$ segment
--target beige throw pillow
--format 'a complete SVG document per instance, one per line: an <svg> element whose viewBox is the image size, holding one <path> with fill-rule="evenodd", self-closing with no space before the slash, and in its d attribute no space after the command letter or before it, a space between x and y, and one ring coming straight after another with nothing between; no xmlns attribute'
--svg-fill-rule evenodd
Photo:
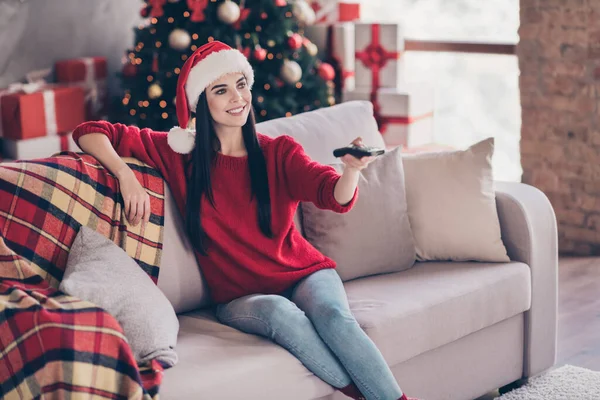
<svg viewBox="0 0 600 400"><path fill-rule="evenodd" d="M417 261L435 260L505 262L509 261L506 249L502 241L499 219L497 213L491 161L494 149L494 138L488 138L465 150L448 152L407 155L403 156L408 213L417 251Z"/></svg>
<svg viewBox="0 0 600 400"><path fill-rule="evenodd" d="M337 262L337 272L344 281L364 276L401 271L412 267L415 261L415 248L408 218L401 155L399 148L376 158L367 168L362 170L362 175L359 179L359 197L351 210L342 214L319 209L312 203L301 203L304 232L307 240L325 255ZM344 170L342 164L334 164L334 168L340 173Z"/></svg>

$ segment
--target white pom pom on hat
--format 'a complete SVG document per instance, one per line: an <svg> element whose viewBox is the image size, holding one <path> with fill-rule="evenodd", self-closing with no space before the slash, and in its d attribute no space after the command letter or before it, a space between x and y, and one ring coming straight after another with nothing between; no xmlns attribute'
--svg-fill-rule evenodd
<svg viewBox="0 0 600 400"><path fill-rule="evenodd" d="M236 72L243 73L250 89L254 82L254 72L246 57L238 50L232 48L226 44L219 41L212 41L198 48L186 61L181 69L178 79L176 91L176 110L179 126L171 129L168 134L168 144L177 153L186 154L192 151L195 145L195 131L187 128L191 112L195 112L199 96L210 84L226 74Z"/></svg>

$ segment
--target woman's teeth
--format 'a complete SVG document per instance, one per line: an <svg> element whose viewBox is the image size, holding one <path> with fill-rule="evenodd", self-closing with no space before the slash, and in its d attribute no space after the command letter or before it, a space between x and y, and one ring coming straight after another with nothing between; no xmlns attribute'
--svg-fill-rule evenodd
<svg viewBox="0 0 600 400"><path fill-rule="evenodd" d="M244 107L241 107L239 108L227 111L229 113L234 115L241 114L244 109Z"/></svg>

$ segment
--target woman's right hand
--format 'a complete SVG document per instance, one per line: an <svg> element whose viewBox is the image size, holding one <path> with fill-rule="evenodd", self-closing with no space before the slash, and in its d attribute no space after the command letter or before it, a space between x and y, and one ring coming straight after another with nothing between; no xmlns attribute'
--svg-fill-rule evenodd
<svg viewBox="0 0 600 400"><path fill-rule="evenodd" d="M126 167L116 175L119 181L121 193L124 201L125 213L127 219L133 226L137 226L142 219L146 223L148 223L151 211L150 208L150 196L138 180L130 168Z"/></svg>

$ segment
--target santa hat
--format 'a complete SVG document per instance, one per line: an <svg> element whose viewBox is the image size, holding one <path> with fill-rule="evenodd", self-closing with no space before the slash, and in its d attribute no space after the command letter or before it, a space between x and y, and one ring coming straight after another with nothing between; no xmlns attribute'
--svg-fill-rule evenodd
<svg viewBox="0 0 600 400"><path fill-rule="evenodd" d="M198 48L187 60L181 69L178 79L176 91L176 110L179 126L171 129L168 134L168 144L176 153L187 154L193 150L195 142L195 130L187 128L191 112L195 112L199 96L210 84L226 74L236 72L242 73L245 77L249 88L251 88L254 81L254 75L253 70L246 57L239 51L219 41L212 41Z"/></svg>

